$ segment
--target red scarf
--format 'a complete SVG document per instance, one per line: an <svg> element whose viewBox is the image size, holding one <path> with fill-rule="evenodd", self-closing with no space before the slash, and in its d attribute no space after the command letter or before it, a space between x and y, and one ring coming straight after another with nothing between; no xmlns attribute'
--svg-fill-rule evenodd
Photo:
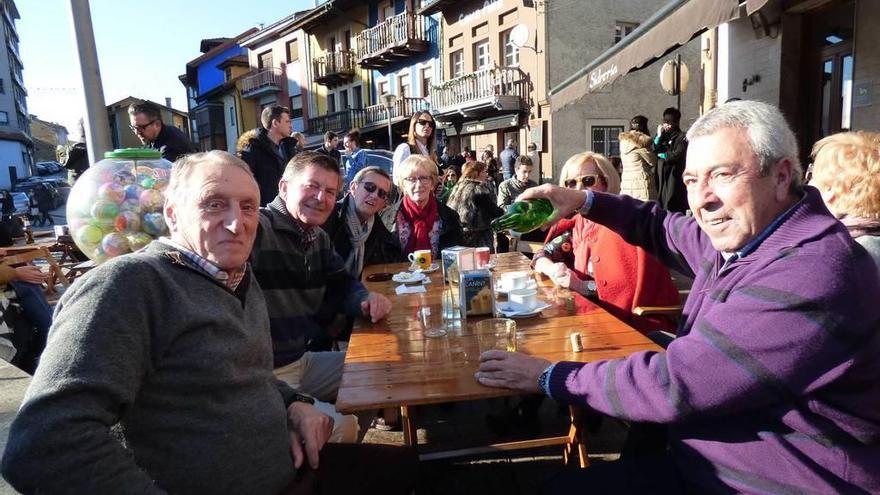
<svg viewBox="0 0 880 495"><path fill-rule="evenodd" d="M425 249L433 251L430 239L430 233L439 216L437 202L433 197L430 198L424 208L420 208L417 204L407 196L404 197L401 210L405 219L409 222L412 228L412 232L408 240L404 252L409 253L419 250Z"/></svg>

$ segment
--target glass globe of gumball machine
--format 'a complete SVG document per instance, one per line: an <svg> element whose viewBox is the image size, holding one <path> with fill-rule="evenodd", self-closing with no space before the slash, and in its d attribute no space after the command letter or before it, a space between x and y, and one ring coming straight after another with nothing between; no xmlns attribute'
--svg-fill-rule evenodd
<svg viewBox="0 0 880 495"><path fill-rule="evenodd" d="M92 260L99 263L111 258L141 249L154 239L168 233L163 214L164 192L168 185L172 163L163 159L158 151L146 149L121 149L105 153L105 159L90 167L75 183L67 203L67 217L73 239L78 248Z"/></svg>

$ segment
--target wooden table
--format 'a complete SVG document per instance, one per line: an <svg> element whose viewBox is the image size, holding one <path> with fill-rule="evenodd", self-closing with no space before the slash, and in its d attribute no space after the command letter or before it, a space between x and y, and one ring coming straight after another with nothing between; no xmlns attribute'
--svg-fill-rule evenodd
<svg viewBox="0 0 880 495"><path fill-rule="evenodd" d="M448 335L438 338L424 338L417 312L421 307L432 307L432 312L443 311L448 317L454 313L447 290L443 283L441 270L430 274L431 283L426 285L427 293L396 296L394 282L364 282L369 290L384 294L392 300L393 308L387 319L375 324L361 320L355 327L349 343L336 408L343 412L400 407L405 444L415 446L417 442L410 406L483 399L519 394L513 390L485 387L473 379L479 363L480 341L475 333L475 324L486 317L454 320ZM553 305L537 317L516 320L518 351L550 360L585 362L623 357L642 350L661 350L657 345L592 302L572 291L555 288L548 279L539 282L539 298ZM492 448L520 448L566 442L568 451L577 446L581 455L581 466L587 464L580 434L574 426L568 436L526 445L496 444ZM520 253L504 253L496 256L495 276L508 271L529 270L529 261ZM369 266L365 269L364 280L372 273L397 273L407 268L406 263ZM569 336L574 331L582 335L583 352L573 353Z"/></svg>

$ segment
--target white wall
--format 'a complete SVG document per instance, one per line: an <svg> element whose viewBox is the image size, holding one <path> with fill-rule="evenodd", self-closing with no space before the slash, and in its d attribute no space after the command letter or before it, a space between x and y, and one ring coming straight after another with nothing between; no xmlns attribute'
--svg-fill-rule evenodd
<svg viewBox="0 0 880 495"><path fill-rule="evenodd" d="M766 102L778 106L780 102L781 48L782 35L781 30L776 38L765 36L758 40L748 18L744 18L727 24L727 29L719 29L719 51L726 49L726 53L719 53L718 88L718 104L722 103L732 97ZM761 79L743 89L743 80L753 79L757 75Z"/></svg>
<svg viewBox="0 0 880 495"><path fill-rule="evenodd" d="M9 166L16 166L17 174L19 179L29 176L30 174L25 163L24 164L22 153L26 152L26 148L23 144L16 141L12 141L0 140L0 188L11 188L11 184L9 174Z"/></svg>

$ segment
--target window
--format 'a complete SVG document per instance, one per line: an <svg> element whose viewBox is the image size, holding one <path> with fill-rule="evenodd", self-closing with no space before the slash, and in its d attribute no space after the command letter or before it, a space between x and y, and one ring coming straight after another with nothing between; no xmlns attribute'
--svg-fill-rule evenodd
<svg viewBox="0 0 880 495"><path fill-rule="evenodd" d="M225 80L228 81L231 79L232 79L232 72L231 67L226 67L224 70L224 72Z"/></svg>
<svg viewBox="0 0 880 495"><path fill-rule="evenodd" d="M336 52L337 50L336 38L335 36L331 36L328 40L328 47L327 51L330 52Z"/></svg>
<svg viewBox="0 0 880 495"><path fill-rule="evenodd" d="M359 85L352 88L352 100L353 108L359 109L363 108L362 87Z"/></svg>
<svg viewBox="0 0 880 495"><path fill-rule="evenodd" d="M386 3L386 4L382 9L382 20L391 19L394 15L394 9L393 2L390 1Z"/></svg>
<svg viewBox="0 0 880 495"><path fill-rule="evenodd" d="M348 90L341 90L339 93L340 100L339 105L339 109L342 111L349 109L349 97Z"/></svg>
<svg viewBox="0 0 880 495"><path fill-rule="evenodd" d="M504 65L510 67L514 67L519 65L519 48L515 46L511 43L511 35L512 29L502 32L501 41L504 59Z"/></svg>
<svg viewBox="0 0 880 495"><path fill-rule="evenodd" d="M330 93L327 97L327 102L328 106L327 113L335 113L336 111L336 102L335 95Z"/></svg>
<svg viewBox="0 0 880 495"><path fill-rule="evenodd" d="M298 96L290 96L289 100L290 118L292 119L303 118L303 113L302 96L300 95Z"/></svg>
<svg viewBox="0 0 880 495"><path fill-rule="evenodd" d="M273 67L273 59L272 52L273 51L269 50L258 55L258 67L261 69L267 69Z"/></svg>
<svg viewBox="0 0 880 495"><path fill-rule="evenodd" d="M638 27L638 23L623 22L617 21L615 27L614 42L615 44L619 42L626 36L630 34Z"/></svg>
<svg viewBox="0 0 880 495"><path fill-rule="evenodd" d="M4 111L0 111L0 124L1 124L5 125L9 123L8 114L8 113Z"/></svg>
<svg viewBox="0 0 880 495"><path fill-rule="evenodd" d="M450 54L450 67L451 69L450 78L456 78L462 76L464 72L464 67L463 50L460 49Z"/></svg>
<svg viewBox="0 0 880 495"><path fill-rule="evenodd" d="M347 29L344 33L343 44L345 52L346 51L350 51L351 49L351 31Z"/></svg>
<svg viewBox="0 0 880 495"><path fill-rule="evenodd" d="M298 40L294 39L286 43L287 63L291 63L297 61L299 58L299 53Z"/></svg>
<svg viewBox="0 0 880 495"><path fill-rule="evenodd" d="M429 97L432 80L432 73L433 69L431 67L421 68L421 97Z"/></svg>
<svg viewBox="0 0 880 495"><path fill-rule="evenodd" d="M398 97L403 98L411 95L410 82L410 78L409 74L405 74L398 76Z"/></svg>
<svg viewBox="0 0 880 495"><path fill-rule="evenodd" d="M389 84L387 80L383 81L378 82L378 96L380 97L385 94L389 94L388 88Z"/></svg>
<svg viewBox="0 0 880 495"><path fill-rule="evenodd" d="M592 152L604 154L606 157L619 156L620 154L618 135L625 130L623 126L591 126L592 140Z"/></svg>
<svg viewBox="0 0 880 495"><path fill-rule="evenodd" d="M491 64L491 58L489 50L489 40L484 40L473 45L474 55L474 70L477 71L490 68Z"/></svg>
<svg viewBox="0 0 880 495"><path fill-rule="evenodd" d="M5 90L4 79L0 78L0 94L5 94Z"/></svg>
<svg viewBox="0 0 880 495"><path fill-rule="evenodd" d="M236 124L236 117L235 110L234 106L230 106L229 108L230 122L230 126L235 128Z"/></svg>

